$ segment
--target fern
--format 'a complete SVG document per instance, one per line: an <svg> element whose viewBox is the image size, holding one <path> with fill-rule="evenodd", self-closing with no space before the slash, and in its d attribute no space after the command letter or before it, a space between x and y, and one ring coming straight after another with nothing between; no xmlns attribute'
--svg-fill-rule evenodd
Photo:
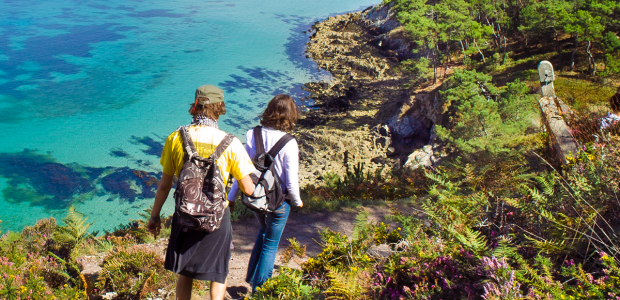
<svg viewBox="0 0 620 300"><path fill-rule="evenodd" d="M464 234L459 233L452 229L449 229L454 237L468 250L480 256L482 256L488 249L487 245L487 241L485 237L481 235L481 233L473 230L469 228L465 228Z"/></svg>
<svg viewBox="0 0 620 300"><path fill-rule="evenodd" d="M63 220L66 226L61 226L57 227L54 235L54 239L59 243L68 245L72 248L82 243L89 235L88 230L93 223L87 223L88 217L84 217L84 215L76 211L74 206L70 206L68 210L67 216Z"/></svg>
<svg viewBox="0 0 620 300"><path fill-rule="evenodd" d="M491 255L497 257L503 257L514 258L518 256L518 252L517 254L516 249L512 244L512 240L510 237L504 236L499 236L501 237L497 240L498 244L496 248L492 250Z"/></svg>
<svg viewBox="0 0 620 300"><path fill-rule="evenodd" d="M333 268L327 267L328 272L327 275L330 281L330 287L325 291L326 299L343 300L356 300L361 299L365 290L365 286L359 282L358 277L360 273L357 269L350 272L343 271L339 271Z"/></svg>
<svg viewBox="0 0 620 300"><path fill-rule="evenodd" d="M81 272L80 268L77 266L75 262L70 260L68 261L61 258L52 252L48 252L48 255L55 259L63 265L63 270L56 270L56 273L68 279L73 282L75 286L83 285L85 295L86 296L89 289L88 281L85 277ZM67 271L69 268L72 269L72 272L77 274L78 278L72 277Z"/></svg>
<svg viewBox="0 0 620 300"><path fill-rule="evenodd" d="M295 237L287 239L287 240L290 244L285 250L282 255L282 261L286 263L287 263L295 256L302 258L305 256L307 250L306 245L302 245L297 241Z"/></svg>
<svg viewBox="0 0 620 300"><path fill-rule="evenodd" d="M527 236L526 236L528 240L534 244L537 248L544 252L548 254L561 254L566 252L570 249L564 240L560 241L550 239L548 240L543 240Z"/></svg>
<svg viewBox="0 0 620 300"><path fill-rule="evenodd" d="M362 236L368 233L370 226L368 223L369 216L369 212L368 211L364 209L358 213L355 219L354 224L353 234L352 236L354 240L355 240L359 239L361 235Z"/></svg>
<svg viewBox="0 0 620 300"><path fill-rule="evenodd" d="M153 209L153 205L149 206L151 207L145 209L141 212L138 213L142 218L146 223L151 217L152 209Z"/></svg>
<svg viewBox="0 0 620 300"><path fill-rule="evenodd" d="M546 180L544 177L540 176L536 176L535 179L542 187L542 188L544 195L549 196L553 196L555 192L555 188L553 180L554 180L554 176L552 174L551 176L551 180Z"/></svg>
<svg viewBox="0 0 620 300"><path fill-rule="evenodd" d="M125 266L125 261L118 257L113 257L106 261L102 269L99 274L98 284L101 288L109 284L114 288L116 288L116 285L114 281L116 278L116 273L123 269L124 264Z"/></svg>
<svg viewBox="0 0 620 300"><path fill-rule="evenodd" d="M139 300L140 299L146 298L146 296L149 292L151 289L155 289L156 288L153 283L154 283L154 277L156 276L156 272L152 270L149 273L149 275L142 283L136 296Z"/></svg>

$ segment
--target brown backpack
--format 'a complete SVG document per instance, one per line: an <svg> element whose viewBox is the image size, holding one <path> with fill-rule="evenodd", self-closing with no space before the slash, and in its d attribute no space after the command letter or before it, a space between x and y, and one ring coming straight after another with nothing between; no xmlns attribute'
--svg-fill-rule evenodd
<svg viewBox="0 0 620 300"><path fill-rule="evenodd" d="M176 190L174 194L175 202L175 212L179 224L184 227L189 229L208 232L213 232L219 228L226 208L225 187L221 171L217 163L217 159L221 156L234 139L234 135L228 133L210 156L206 158L199 156L189 135L186 127L180 127L179 132L183 142L183 146L185 154L184 159L184 163L177 182Z"/></svg>

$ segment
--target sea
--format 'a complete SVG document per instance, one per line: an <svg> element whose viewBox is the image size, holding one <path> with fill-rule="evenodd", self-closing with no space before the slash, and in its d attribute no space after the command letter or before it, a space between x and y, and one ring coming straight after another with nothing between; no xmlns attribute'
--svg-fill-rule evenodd
<svg viewBox="0 0 620 300"><path fill-rule="evenodd" d="M108 231L141 218L140 214L152 205L161 169L159 158L166 137L178 127L192 121L187 112L197 86L212 84L224 89L227 114L220 118L219 127L245 140L244 133L259 122L259 116L274 95L287 92L302 106L311 101L300 87L306 82L330 79L330 74L319 69L304 53L311 31L311 25L332 15L361 10L376 4L378 0L233 0L211 1L183 0L170 1L152 0L0 0L0 221L0 232L18 231L42 218L53 217L61 221L71 205L87 217L93 231ZM164 206L164 213L172 213L174 205L171 195Z"/></svg>

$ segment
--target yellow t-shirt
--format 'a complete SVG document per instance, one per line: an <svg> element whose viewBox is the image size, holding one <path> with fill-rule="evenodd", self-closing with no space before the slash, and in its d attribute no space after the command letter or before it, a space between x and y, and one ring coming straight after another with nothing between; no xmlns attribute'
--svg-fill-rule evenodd
<svg viewBox="0 0 620 300"><path fill-rule="evenodd" d="M216 162L220 168L225 186L231 173L238 181L253 172L255 168L242 143L236 137ZM160 162L163 168L163 173L170 176L176 176L178 177L183 166L185 153L182 144L182 139L179 132L175 131L169 135L165 143ZM216 128L207 126L190 126L188 130L190 136L198 153L202 157L207 157L212 154L216 147L225 137L226 133Z"/></svg>

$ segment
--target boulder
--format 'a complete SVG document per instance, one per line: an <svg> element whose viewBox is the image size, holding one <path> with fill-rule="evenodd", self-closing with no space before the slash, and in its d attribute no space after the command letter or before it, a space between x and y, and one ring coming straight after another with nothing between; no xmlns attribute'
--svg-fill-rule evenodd
<svg viewBox="0 0 620 300"><path fill-rule="evenodd" d="M409 155L407 160L403 166L408 169L413 170L423 167L424 168L429 168L435 165L436 158L434 156L433 146L427 145L419 149L415 150L414 152Z"/></svg>

